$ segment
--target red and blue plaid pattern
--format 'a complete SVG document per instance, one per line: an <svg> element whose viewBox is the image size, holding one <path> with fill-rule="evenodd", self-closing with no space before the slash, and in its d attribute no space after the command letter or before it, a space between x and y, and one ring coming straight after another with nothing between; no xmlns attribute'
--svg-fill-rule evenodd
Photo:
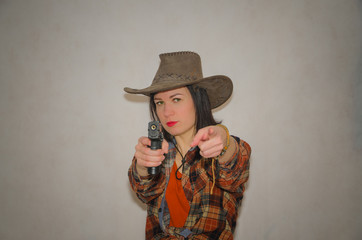
<svg viewBox="0 0 362 240"><path fill-rule="evenodd" d="M170 149L163 164L162 172L155 177L142 177L137 174L135 165L136 159L134 159L129 171L129 178L131 186L140 200L147 204L146 235L146 239L185 239L181 234L183 230L188 229L193 233L187 239L233 239L233 234L236 224L238 208L240 206L244 190L244 185L247 181L249 176L249 158L251 153L251 149L248 143L234 136L238 143L238 147L233 156L226 164L220 164L216 161L216 182L213 190L213 194L210 194L212 183L212 175L211 159L197 158L198 147L186 154L186 161L183 169L182 180L183 189L190 205L190 211L183 228L169 227L170 216L166 205L162 219L158 218L168 180L170 174L176 154L175 148ZM162 231L161 224L165 227Z"/></svg>

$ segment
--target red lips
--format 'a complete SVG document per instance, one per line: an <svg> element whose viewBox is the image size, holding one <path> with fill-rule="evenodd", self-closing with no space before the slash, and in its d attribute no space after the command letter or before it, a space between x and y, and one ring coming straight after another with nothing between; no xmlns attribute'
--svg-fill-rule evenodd
<svg viewBox="0 0 362 240"><path fill-rule="evenodd" d="M167 122L167 126L170 127L174 126L177 122L178 121L169 121L171 122Z"/></svg>

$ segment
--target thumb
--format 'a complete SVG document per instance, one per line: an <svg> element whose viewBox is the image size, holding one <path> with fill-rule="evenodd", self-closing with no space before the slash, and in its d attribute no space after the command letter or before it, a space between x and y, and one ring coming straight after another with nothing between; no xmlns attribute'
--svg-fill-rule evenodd
<svg viewBox="0 0 362 240"><path fill-rule="evenodd" d="M208 136L209 138L213 136L214 134L215 136L215 132L214 128L210 127L208 130Z"/></svg>
<svg viewBox="0 0 362 240"><path fill-rule="evenodd" d="M162 145L162 150L164 153L168 153L169 144L168 143L166 140L163 140Z"/></svg>

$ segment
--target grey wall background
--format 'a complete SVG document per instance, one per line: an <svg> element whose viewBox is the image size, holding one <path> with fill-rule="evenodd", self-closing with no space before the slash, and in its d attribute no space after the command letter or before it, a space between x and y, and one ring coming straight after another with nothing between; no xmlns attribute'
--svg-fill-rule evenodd
<svg viewBox="0 0 362 240"><path fill-rule="evenodd" d="M231 100L225 107L215 112L216 118L222 119L232 132L250 143L253 150L250 179L238 220L235 239L362 239L362 208L361 174L362 122L361 44L362 40L361 1L316 0L236 1L199 0L195 1L119 1L115 0L91 1L48 1L44 0L16 1L1 0L0 6L0 240L127 239L144 239L145 209L129 189L127 173L138 137L146 134L146 126L149 118L146 98L124 95L123 86L144 87L151 82L159 64L158 53L191 49L202 56L204 75L224 74L234 79L235 91Z"/></svg>

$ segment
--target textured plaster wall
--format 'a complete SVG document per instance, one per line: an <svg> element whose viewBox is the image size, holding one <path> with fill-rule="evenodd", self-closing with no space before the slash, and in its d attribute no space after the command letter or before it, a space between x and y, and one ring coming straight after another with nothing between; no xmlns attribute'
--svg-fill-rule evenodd
<svg viewBox="0 0 362 240"><path fill-rule="evenodd" d="M226 74L234 81L235 91L229 103L215 112L216 118L222 119L232 132L250 143L253 150L249 182L238 220L235 239L361 239L362 209L361 169L362 121L361 44L362 40L361 1L316 0L236 1L199 0L195 1L120 1L116 0L92 1L1 0L0 5L0 240L144 239L145 209L129 189L127 173L138 137L146 134L148 116L147 97L124 95L123 87L146 87L151 81L159 65L158 53L191 49L202 56L204 75Z"/></svg>

